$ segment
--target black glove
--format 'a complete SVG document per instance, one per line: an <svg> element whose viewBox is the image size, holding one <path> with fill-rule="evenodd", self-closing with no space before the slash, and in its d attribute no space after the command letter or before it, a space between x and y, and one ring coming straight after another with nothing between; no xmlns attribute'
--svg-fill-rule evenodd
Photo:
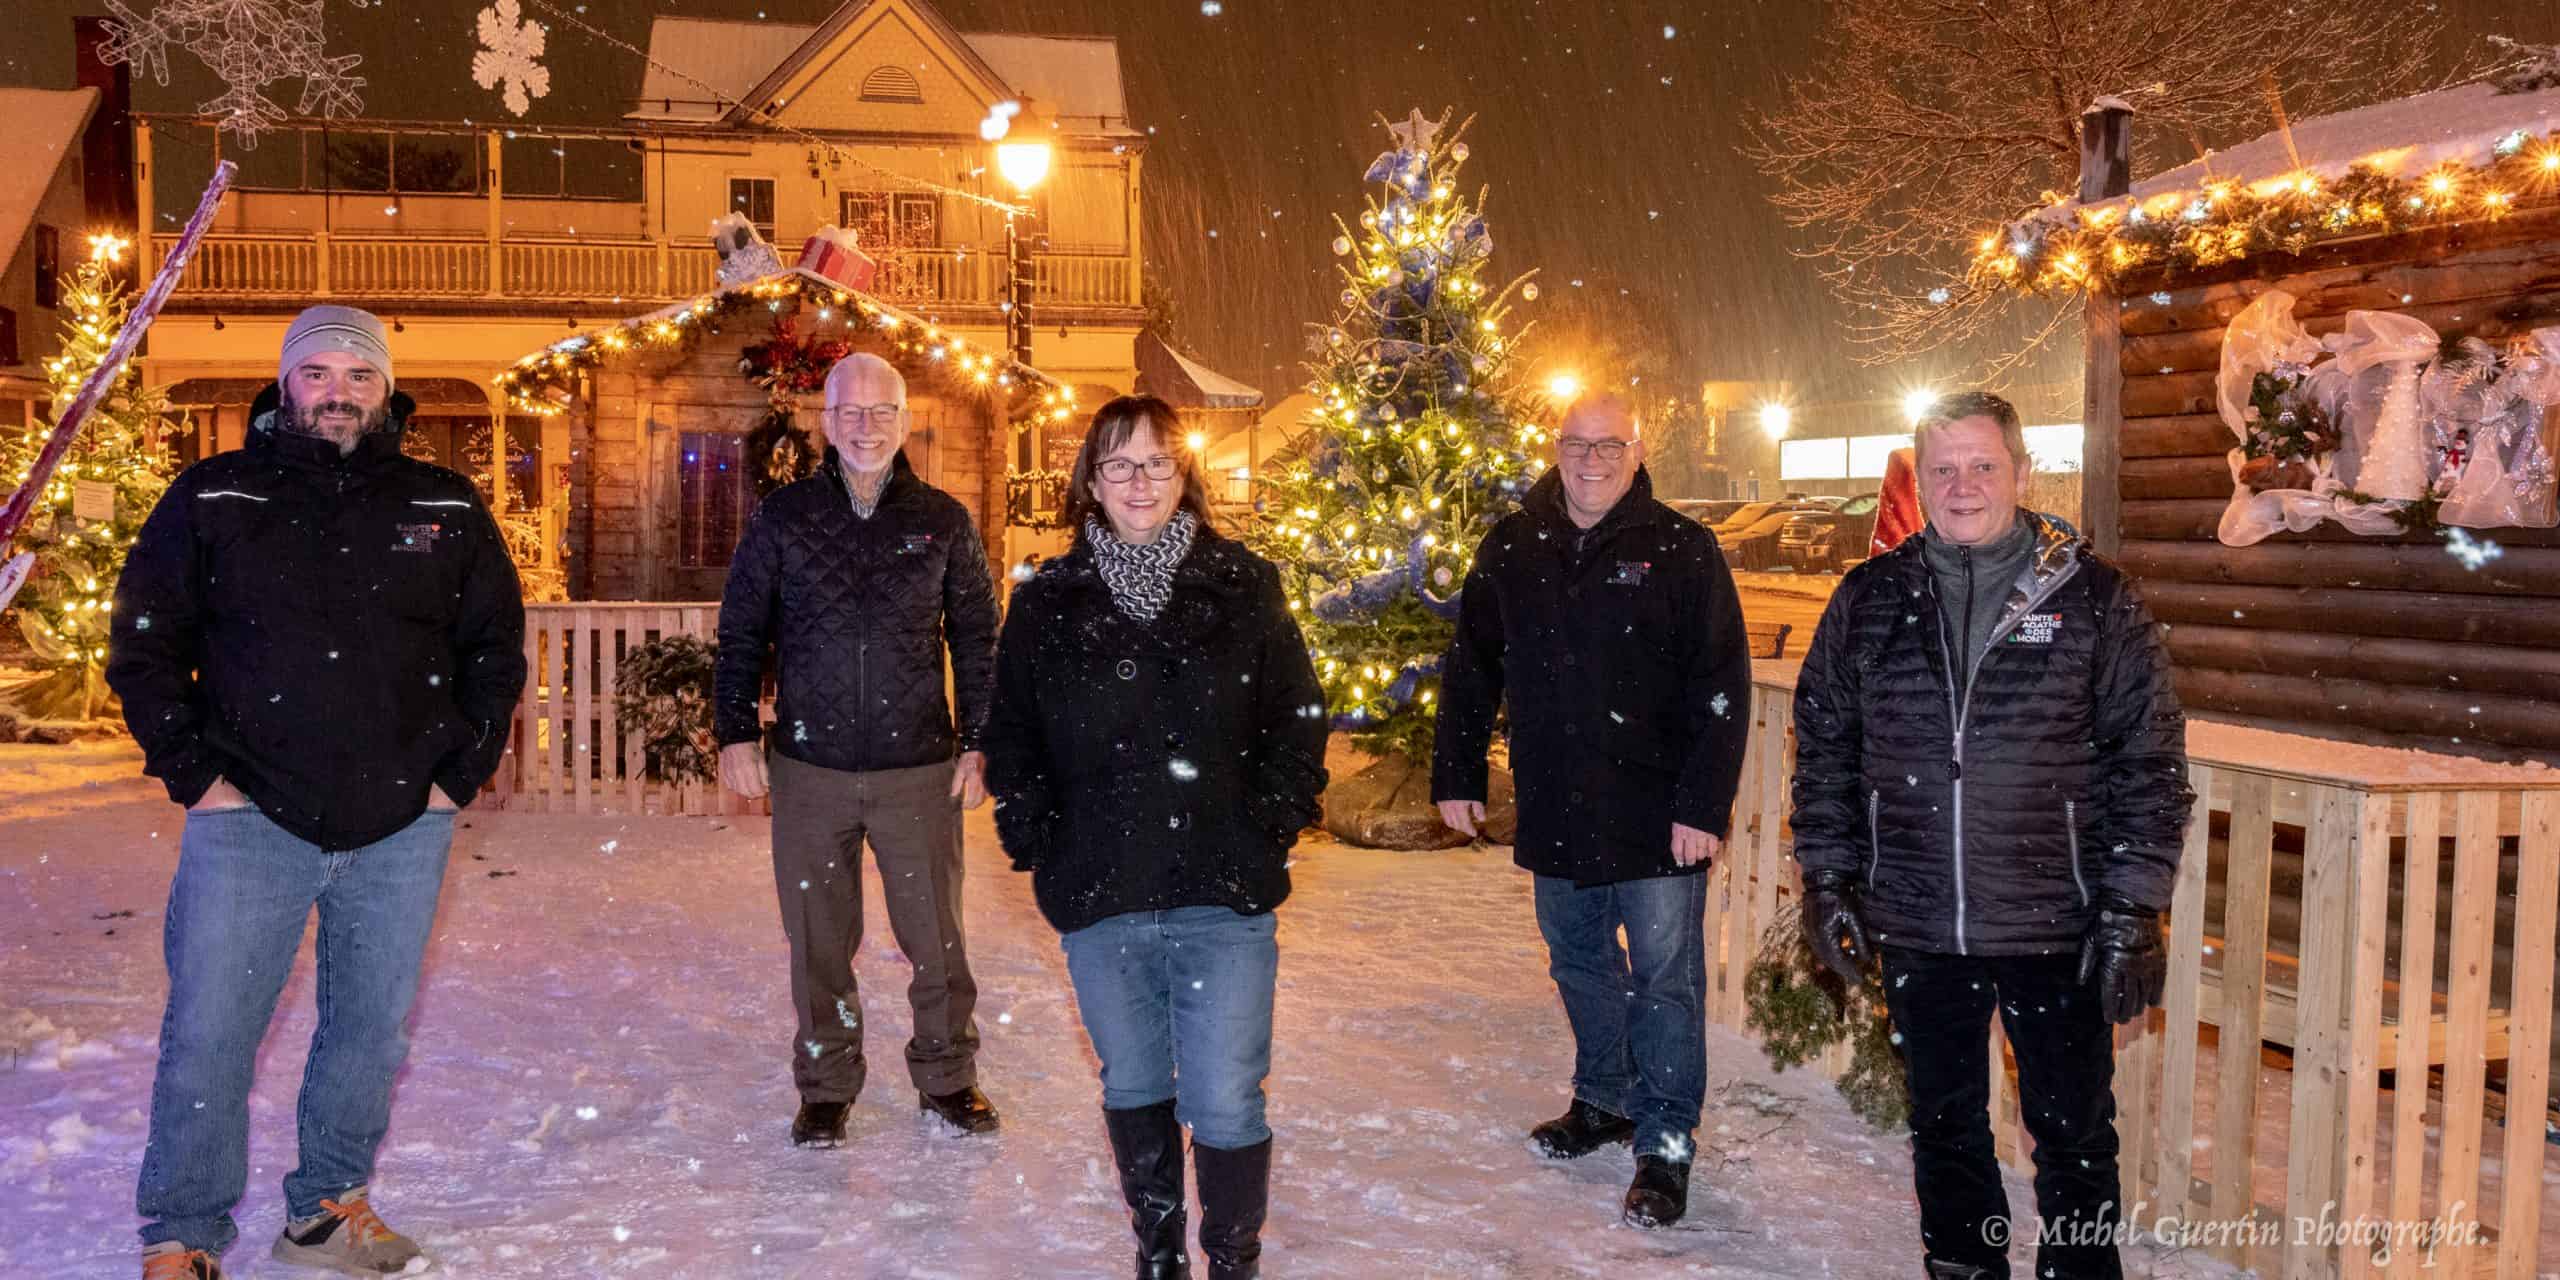
<svg viewBox="0 0 2560 1280"><path fill-rule="evenodd" d="M1844 873L1825 870L1806 873L1801 913L1803 933L1815 957L1853 989L1867 984L1862 969L1871 949L1854 887Z"/></svg>
<svg viewBox="0 0 2560 1280"><path fill-rule="evenodd" d="M2162 1001L2166 980L2166 956L2157 914L2115 894L2100 897L2096 916L2085 933L2079 954L2078 984L2087 988L2095 978L2095 993L2102 1013L2114 1024L2131 1022Z"/></svg>

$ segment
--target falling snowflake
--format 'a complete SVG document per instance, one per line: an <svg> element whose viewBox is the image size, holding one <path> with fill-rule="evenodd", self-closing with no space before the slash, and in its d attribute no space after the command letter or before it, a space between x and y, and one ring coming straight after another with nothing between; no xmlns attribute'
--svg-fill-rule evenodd
<svg viewBox="0 0 2560 1280"><path fill-rule="evenodd" d="M322 0L165 0L144 17L120 0L106 0L112 16L98 57L106 65L130 63L146 68L159 86L169 84L168 49L173 44L193 54L221 79L226 90L197 108L205 115L219 117L218 129L233 135L243 149L254 149L260 133L283 123L289 114L261 91L272 82L297 77L304 83L293 114L344 117L361 114L363 78L349 74L362 61L358 55L327 56Z"/></svg>
<svg viewBox="0 0 2560 1280"><path fill-rule="evenodd" d="M547 97L550 81L548 70L538 62L545 50L547 35L544 25L521 18L519 0L498 0L477 14L477 33L480 47L473 55L472 72L475 81L483 90L505 85L503 101L511 113L520 117L527 113L532 100Z"/></svg>

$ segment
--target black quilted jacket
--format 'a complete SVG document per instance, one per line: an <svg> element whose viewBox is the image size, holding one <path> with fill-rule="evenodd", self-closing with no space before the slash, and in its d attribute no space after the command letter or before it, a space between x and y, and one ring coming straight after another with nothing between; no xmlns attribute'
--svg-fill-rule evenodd
<svg viewBox="0 0 2560 1280"><path fill-rule="evenodd" d="M2168 904L2193 794L2186 783L2184 724L2159 628L2126 577L2058 523L2033 515L2039 541L1985 650L1970 656L1941 608L1919 535L1849 573L1832 599L1806 655L1796 692L1795 853L1804 869L1847 873L1862 892L1867 920L1877 941L1924 951L1985 955L2061 953L2076 949L2097 896L2111 891L2156 911ZM1957 661L1976 663L1971 693L1960 697L1950 671Z"/></svg>
<svg viewBox="0 0 2560 1280"><path fill-rule="evenodd" d="M259 398L246 447L198 462L178 476L147 518L117 583L107 676L153 775L181 805L197 802L217 777L228 780L284 830L329 850L354 849L401 831L424 811L432 783L466 806L498 766L526 674L520 585L498 529L468 479L401 453L397 428L365 436L348 456L324 440L272 431L273 386ZM393 396L394 421L406 420L408 396Z"/></svg>
<svg viewBox="0 0 2560 1280"><path fill-rule="evenodd" d="M1172 596L1155 622L1141 625L1119 612L1084 546L1048 562L1012 595L1000 650L997 705L986 743L999 838L1016 867L1033 871L1035 895L1044 915L1064 933L1125 912L1220 904L1247 915L1270 911L1289 894L1288 853L1302 827L1317 818L1327 731L1323 694L1274 568L1237 543L1204 528L1175 574Z"/></svg>
<svg viewBox="0 0 2560 1280"><path fill-rule="evenodd" d="M853 773L950 761L958 751L975 750L989 709L998 609L981 540L964 506L916 477L901 453L871 518L856 515L832 449L818 473L777 490L759 503L735 552L723 592L714 694L716 731L721 746L758 739L758 703L768 662L776 668L778 689L772 749L805 763ZM959 713L957 733L943 683L946 643Z"/></svg>

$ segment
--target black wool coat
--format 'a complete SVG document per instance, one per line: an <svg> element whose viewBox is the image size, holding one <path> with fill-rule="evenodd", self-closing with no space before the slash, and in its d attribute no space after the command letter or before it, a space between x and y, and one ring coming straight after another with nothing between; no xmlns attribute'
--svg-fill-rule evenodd
<svg viewBox="0 0 2560 1280"><path fill-rule="evenodd" d="M2161 631L2126 576L2058 522L2029 513L2038 541L1984 650L1970 655L1925 561L1922 534L1849 572L1831 600L1805 657L1794 700L1798 747L1793 788L1795 853L1805 872L1839 871L1858 887L1874 941L1915 950L1972 955L2052 954L2076 950L2100 896L2112 892L2155 912L2168 906L2193 795L2186 781L2184 724ZM1953 676L1958 663L1974 672L1968 693Z"/></svg>
<svg viewBox="0 0 2560 1280"><path fill-rule="evenodd" d="M833 449L817 473L776 490L759 502L737 547L724 586L714 687L715 734L722 746L759 739L758 705L768 664L776 669L777 697L771 749L804 763L851 773L907 768L952 760L961 751L976 750L990 701L998 610L983 544L965 506L917 477L901 452L870 518L856 514ZM956 726L943 681L946 645L959 716Z"/></svg>
<svg viewBox="0 0 2560 1280"><path fill-rule="evenodd" d="M1588 885L1705 871L1707 861L1680 868L1671 856L1673 823L1726 837L1749 731L1751 675L1747 636L1733 582L1711 532L1653 499L1649 476L1640 470L1629 493L1591 530L1578 529L1565 512L1560 478L1551 469L1481 543L1464 586L1458 630L1444 659L1433 785L1435 799L1483 800L1487 794L1487 752L1498 709L1507 703L1511 763L1520 809L1514 859L1523 869Z"/></svg>
<svg viewBox="0 0 2560 1280"><path fill-rule="evenodd" d="M117 582L106 676L145 755L145 768L178 804L195 804L218 777L230 782L284 830L333 852L357 848L398 832L424 812L431 784L466 806L498 767L525 676L522 591L499 530L467 478L401 453L399 439L411 402L395 393L390 428L368 434L345 456L330 442L274 429L277 389L270 385L253 407L254 426L242 448L195 463L177 477L146 519Z"/></svg>
<svg viewBox="0 0 2560 1280"><path fill-rule="evenodd" d="M1050 561L1013 592L999 647L995 706L984 741L998 833L1016 869L1032 871L1037 904L1054 927L1068 933L1121 913L1215 905L1252 915L1273 910L1289 893L1288 853L1303 827L1317 818L1327 730L1323 694L1274 567L1239 544L1204 527L1175 573L1171 598L1153 623L1139 623L1119 610L1084 544Z"/></svg>

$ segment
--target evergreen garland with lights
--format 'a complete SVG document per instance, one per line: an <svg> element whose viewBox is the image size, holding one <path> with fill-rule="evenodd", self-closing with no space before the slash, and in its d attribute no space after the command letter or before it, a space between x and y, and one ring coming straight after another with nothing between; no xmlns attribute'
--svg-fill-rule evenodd
<svg viewBox="0 0 2560 1280"><path fill-rule="evenodd" d="M118 373L83 425L17 542L35 555L34 572L11 605L43 676L10 692L17 709L38 718L90 719L107 713L109 697L103 678L116 581L136 536L177 469L166 439L173 429L165 396L144 387L139 371L129 366ZM53 405L68 405L109 350L132 307L134 296L119 277L118 264L130 242L112 235L92 236L90 257L60 283L61 354L45 363ZM52 425L48 421L0 445L0 493L29 481ZM111 508L103 519L96 518L100 485L111 486ZM88 488L91 519L80 519L78 496Z"/></svg>
<svg viewBox="0 0 2560 1280"><path fill-rule="evenodd" d="M1545 432L1531 421L1529 399L1511 373L1520 335L1502 332L1511 297L1535 298L1526 274L1498 286L1485 279L1493 246L1479 205L1457 191L1457 172L1468 156L1463 124L1441 141L1448 117L1430 122L1418 112L1389 128L1398 145L1371 164L1363 181L1375 185L1356 229L1336 220L1343 289L1337 319L1313 331L1309 389L1318 400L1304 434L1263 479L1247 542L1280 567L1291 606L1308 639L1334 722L1366 750L1429 758L1439 664L1454 632L1458 593L1480 540L1495 521L1514 509L1540 471Z"/></svg>

